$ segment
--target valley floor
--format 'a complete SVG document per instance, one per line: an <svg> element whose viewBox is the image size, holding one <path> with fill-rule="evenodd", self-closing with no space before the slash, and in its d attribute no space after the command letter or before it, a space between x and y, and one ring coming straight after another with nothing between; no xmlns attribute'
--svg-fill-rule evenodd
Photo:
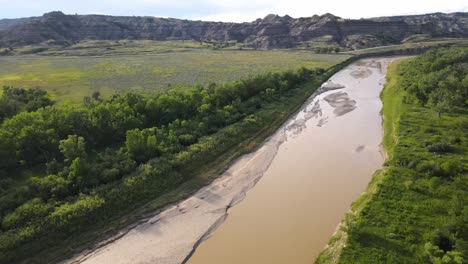
<svg viewBox="0 0 468 264"><path fill-rule="evenodd" d="M141 41L116 47L111 46L111 50L103 44L84 43L73 49L63 49L53 53L28 55L0 56L0 86L10 86L26 88L32 88L39 87L49 92L53 98L60 103L71 102L76 104L81 103L84 96L89 96L94 92L99 92L104 98L108 98L112 95L125 92L150 93L156 91L166 91L172 87L200 85L207 85L213 82L217 83L232 82L244 78L266 72L280 72L288 70L296 70L302 67L311 68L328 68L352 56L345 54L316 54L311 51L293 50L276 50L272 51L250 50L213 50L193 42L157 42ZM113 44L104 42L107 46Z"/></svg>

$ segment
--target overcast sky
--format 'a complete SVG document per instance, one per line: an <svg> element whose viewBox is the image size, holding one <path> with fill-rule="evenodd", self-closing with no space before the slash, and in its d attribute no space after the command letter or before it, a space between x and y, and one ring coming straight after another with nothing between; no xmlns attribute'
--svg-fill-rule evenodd
<svg viewBox="0 0 468 264"><path fill-rule="evenodd" d="M293 17L303 17L318 14L330 13L345 18L356 18L397 15L418 14L433 12L468 12L468 0L393 0L389 1L367 0L233 0L129 0L29 0L0 0L0 18L12 18L34 16L39 16L46 12L58 10L68 14L95 14L169 17L217 21L248 22L271 13L282 15L288 14Z"/></svg>

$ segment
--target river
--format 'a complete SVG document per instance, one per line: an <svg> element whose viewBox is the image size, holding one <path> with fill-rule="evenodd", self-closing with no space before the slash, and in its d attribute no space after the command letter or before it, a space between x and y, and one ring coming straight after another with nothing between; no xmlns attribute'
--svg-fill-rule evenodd
<svg viewBox="0 0 468 264"><path fill-rule="evenodd" d="M294 116L259 149L238 159L227 171L211 184L205 187L186 200L131 228L97 248L80 254L64 263L152 263L171 264L186 262L190 264L213 264L312 263L327 243L353 202L364 192L374 172L382 166L383 158L380 147L382 136L381 102L379 96L384 84L386 69L393 58L364 59L347 67L333 76L326 87L335 89L320 94L308 101L298 114Z"/></svg>

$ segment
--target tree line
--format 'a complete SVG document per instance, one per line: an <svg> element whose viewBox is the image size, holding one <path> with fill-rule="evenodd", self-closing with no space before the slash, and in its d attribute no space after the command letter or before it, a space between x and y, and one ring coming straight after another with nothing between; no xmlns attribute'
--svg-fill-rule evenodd
<svg viewBox="0 0 468 264"><path fill-rule="evenodd" d="M35 92L34 100L25 101L17 113L6 116L0 126L0 186L4 191L4 195L0 196L0 260L13 260L23 258L46 247L56 245L63 237L82 230L89 224L113 217L138 204L158 196L187 179L184 170L195 168L216 158L226 151L268 125L268 117L258 115L266 106L275 104L301 91L298 87L311 80L321 83L328 76L324 70L311 70L302 68L297 71L264 74L229 83L169 89L168 93L154 92L146 95L131 93L117 94L103 101L98 94L85 98L82 107L65 104L52 105L44 91L36 90L25 90L26 94ZM33 107L27 105L32 101L42 101L44 105L32 103ZM34 172L32 176L24 179L27 172Z"/></svg>
<svg viewBox="0 0 468 264"><path fill-rule="evenodd" d="M439 116L444 112L449 112L457 108L466 108L468 105L468 51L465 49L438 49L426 53L417 59L403 65L400 71L402 78L402 86L408 93L405 98L405 102L412 103L416 103L423 106L429 106L437 112Z"/></svg>
<svg viewBox="0 0 468 264"><path fill-rule="evenodd" d="M16 88L8 86L5 86L0 97L0 123L5 119L13 116L21 112L26 111L28 112L35 111L40 108L48 106L53 104L52 100L48 97L46 92L40 88L28 89Z"/></svg>

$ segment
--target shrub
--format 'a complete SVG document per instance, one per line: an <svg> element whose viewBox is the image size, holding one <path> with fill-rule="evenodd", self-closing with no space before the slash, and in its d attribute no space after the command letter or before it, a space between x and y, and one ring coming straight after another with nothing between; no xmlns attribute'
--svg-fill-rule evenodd
<svg viewBox="0 0 468 264"><path fill-rule="evenodd" d="M440 165L437 163L431 160L432 161L424 161L420 163L416 166L416 171L423 173L426 173L432 175L437 175L440 171Z"/></svg>
<svg viewBox="0 0 468 264"><path fill-rule="evenodd" d="M443 176L452 177L462 172L463 170L463 166L461 162L457 160L453 160L451 161L443 162L440 167Z"/></svg>
<svg viewBox="0 0 468 264"><path fill-rule="evenodd" d="M197 139L193 135L189 134L183 134L178 137L179 143L184 146L189 146L195 143L196 143Z"/></svg>
<svg viewBox="0 0 468 264"><path fill-rule="evenodd" d="M69 190L68 186L71 182L59 176L54 175L50 175L41 179L36 177L32 178L32 182L31 186L33 190L37 193L37 195L45 199L51 198L64 198L69 194Z"/></svg>
<svg viewBox="0 0 468 264"><path fill-rule="evenodd" d="M27 202L19 207L13 212L4 217L2 224L2 228L7 229L16 228L24 225L38 218L46 215L52 210L53 206L43 203L42 199L36 198L28 202Z"/></svg>
<svg viewBox="0 0 468 264"><path fill-rule="evenodd" d="M55 210L48 218L51 224L58 227L65 227L72 228L71 222L76 223L83 220L91 215L91 213L95 212L101 207L105 204L105 200L97 195L91 196L81 194L75 202L71 203L66 203L56 208Z"/></svg>
<svg viewBox="0 0 468 264"><path fill-rule="evenodd" d="M440 142L442 143L437 143L433 144L428 147L428 151L436 153L447 153L452 151L453 150L452 146L446 143Z"/></svg>

